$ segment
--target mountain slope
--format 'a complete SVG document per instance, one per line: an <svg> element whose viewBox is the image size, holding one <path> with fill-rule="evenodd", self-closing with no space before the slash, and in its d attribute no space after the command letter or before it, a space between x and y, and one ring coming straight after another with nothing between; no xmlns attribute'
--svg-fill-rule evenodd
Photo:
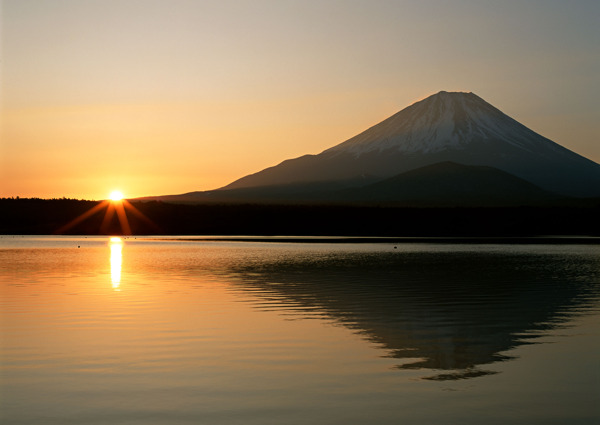
<svg viewBox="0 0 600 425"><path fill-rule="evenodd" d="M317 183L332 187L354 187L363 186L408 171L436 163L449 161L462 164L494 167L526 180L546 190L570 196L600 196L600 165L581 156L543 137L514 120L472 93L442 91L410 106L354 137L317 155L308 155L284 161L278 165L244 177L221 189L235 189L279 185Z"/></svg>
<svg viewBox="0 0 600 425"><path fill-rule="evenodd" d="M178 202L280 204L323 204L394 205L440 207L453 206L500 206L539 205L565 201L562 197L543 190L524 180L492 167L463 165L450 162L442 162L406 172L381 181L360 187L341 188L319 183L294 184L238 188L160 197L163 201Z"/></svg>
<svg viewBox="0 0 600 425"><path fill-rule="evenodd" d="M442 162L406 172L382 181L361 188L357 188L346 191L340 198L344 197L363 202L389 202L415 206L504 206L541 204L557 200L558 196L542 189L522 179L495 168L483 166L468 166L450 162Z"/></svg>

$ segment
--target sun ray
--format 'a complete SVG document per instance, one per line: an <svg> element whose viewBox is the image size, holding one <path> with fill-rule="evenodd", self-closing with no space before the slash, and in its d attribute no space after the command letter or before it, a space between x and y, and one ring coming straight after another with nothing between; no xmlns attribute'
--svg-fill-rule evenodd
<svg viewBox="0 0 600 425"><path fill-rule="evenodd" d="M155 230L160 230L160 228L149 218L128 201L124 199L122 200L123 204L126 210L131 212L150 226Z"/></svg>
<svg viewBox="0 0 600 425"><path fill-rule="evenodd" d="M124 207L123 202L113 202L115 211L116 209L118 219L121 227L122 234L127 235L131 235L131 231L130 227Z"/></svg>
<svg viewBox="0 0 600 425"><path fill-rule="evenodd" d="M54 234L62 234L105 208L105 212L99 230L100 234L105 234L110 233L111 223L116 213L122 235L132 235L131 225L127 216L127 211L131 213L141 220L155 231L160 231L160 228L149 218L128 201L122 198L122 193L118 191L111 192L110 199L102 201L101 202L57 230Z"/></svg>
<svg viewBox="0 0 600 425"><path fill-rule="evenodd" d="M115 212L115 207L113 202L108 202L107 208L102 222L100 228L100 232L103 233L107 233L110 223Z"/></svg>
<svg viewBox="0 0 600 425"><path fill-rule="evenodd" d="M95 206L89 210L83 213L65 225L59 228L55 233L57 234L61 234L85 220L110 204L108 201L102 201L101 203Z"/></svg>

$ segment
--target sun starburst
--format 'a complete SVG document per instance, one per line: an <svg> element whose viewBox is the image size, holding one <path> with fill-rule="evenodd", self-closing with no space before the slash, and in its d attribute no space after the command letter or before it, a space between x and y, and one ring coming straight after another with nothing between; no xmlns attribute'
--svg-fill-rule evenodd
<svg viewBox="0 0 600 425"><path fill-rule="evenodd" d="M55 234L61 234L94 215L105 208L105 213L99 230L100 234L106 234L109 228L114 215L116 213L121 230L121 235L131 235L132 233L127 215L126 210L133 214L153 228L158 230L158 227L147 217L125 199L123 194L120 190L115 190L110 193L109 198L99 203L57 230Z"/></svg>

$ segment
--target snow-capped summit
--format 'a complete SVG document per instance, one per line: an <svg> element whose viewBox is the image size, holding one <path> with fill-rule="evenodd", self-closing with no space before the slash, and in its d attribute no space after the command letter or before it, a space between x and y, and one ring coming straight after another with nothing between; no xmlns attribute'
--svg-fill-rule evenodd
<svg viewBox="0 0 600 425"><path fill-rule="evenodd" d="M351 139L327 150L324 152L343 152L352 153L356 156L373 151L383 152L390 149L402 153L434 153L449 149L467 149L471 143L501 138L512 145L525 149L535 149L537 134L506 115L473 93L442 91L408 107Z"/></svg>
<svg viewBox="0 0 600 425"><path fill-rule="evenodd" d="M222 189L239 189L293 185L298 190L327 189L362 186L422 167L448 161L469 166L484 166L497 168L534 184L545 190L568 196L600 196L600 165L573 152L536 133L508 116L473 93L441 91L408 107L352 138L315 155L308 155L284 161L278 165L247 176L235 181Z"/></svg>

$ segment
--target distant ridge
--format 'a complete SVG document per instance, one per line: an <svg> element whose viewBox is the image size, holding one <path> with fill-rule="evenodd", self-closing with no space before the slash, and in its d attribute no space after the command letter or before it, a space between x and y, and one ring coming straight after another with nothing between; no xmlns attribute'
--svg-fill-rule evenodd
<svg viewBox="0 0 600 425"><path fill-rule="evenodd" d="M442 168L422 168L442 163L451 163L467 166L490 167L518 178L511 186L505 177L501 188L490 186L485 190L481 187L482 181L470 183L472 187L463 192L489 199L493 190L502 191L502 196L495 196L510 201L509 185L515 190L513 201L518 202L527 190L548 193L569 197L600 197L600 165L573 152L529 129L472 93L441 91L404 109L352 138L315 155L304 155L239 179L222 188L213 191L147 198L189 202L222 199L239 199L263 201L305 199L324 199L332 196L340 201L341 193L353 193L352 198L360 192L350 190L370 186L372 202L403 198L410 190L387 180L413 170L420 170L422 184L434 185L431 177ZM435 196L445 196L441 191L425 190L432 204L439 203ZM460 173L475 175L475 169L461 169ZM455 188L455 201L466 197L457 193ZM384 197L376 200L377 193ZM534 200L540 198L532 194ZM430 174L427 179L423 174Z"/></svg>
<svg viewBox="0 0 600 425"><path fill-rule="evenodd" d="M542 204L556 200L561 197L555 194L543 190L527 181L495 168L483 166L468 166L450 162L442 162L406 172L382 181L360 188L348 190L347 195L352 197L355 201L372 202L397 203L414 206L508 206Z"/></svg>
<svg viewBox="0 0 600 425"><path fill-rule="evenodd" d="M451 162L442 162L406 172L387 179L360 187L336 189L326 185L314 184L280 185L221 190L206 192L197 192L191 195L177 195L159 198L164 201L177 202L227 203L270 203L331 204L429 206L434 207L463 206L496 206L543 205L563 199L563 197L546 191L524 180L492 167L463 165Z"/></svg>

